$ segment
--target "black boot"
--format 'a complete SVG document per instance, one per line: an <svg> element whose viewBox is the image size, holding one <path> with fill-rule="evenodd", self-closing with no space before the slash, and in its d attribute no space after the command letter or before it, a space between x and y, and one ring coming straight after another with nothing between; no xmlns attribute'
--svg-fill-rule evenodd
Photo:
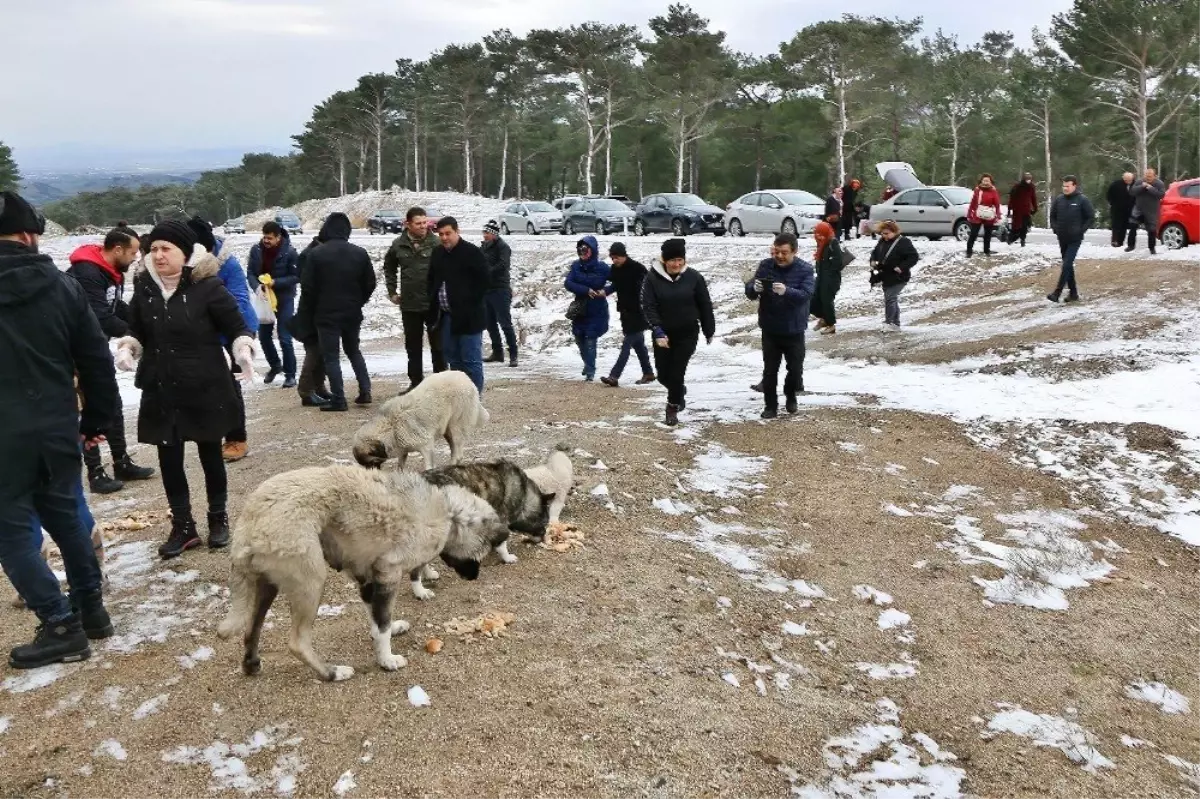
<svg viewBox="0 0 1200 799"><path fill-rule="evenodd" d="M281 387L286 389L293 388L297 388L297 381L295 376L286 376L284 381Z"/></svg>
<svg viewBox="0 0 1200 799"><path fill-rule="evenodd" d="M324 389L319 389L315 391L314 390L313 395L326 402L333 400L333 395L328 391Z"/></svg>
<svg viewBox="0 0 1200 799"><path fill-rule="evenodd" d="M110 494L121 490L124 486L124 482L109 477L102 466L89 469L88 477L90 492L97 494Z"/></svg>
<svg viewBox="0 0 1200 799"><path fill-rule="evenodd" d="M666 404L664 423L669 426L676 426L678 423L678 418L679 406L671 403Z"/></svg>
<svg viewBox="0 0 1200 799"><path fill-rule="evenodd" d="M1056 291L1047 295L1046 299L1053 303L1059 303L1060 299L1060 292Z"/></svg>
<svg viewBox="0 0 1200 799"><path fill-rule="evenodd" d="M759 393L763 393L764 388L763 387L763 382L760 381L759 383L755 384L750 387L752 391Z"/></svg>
<svg viewBox="0 0 1200 799"><path fill-rule="evenodd" d="M114 459L114 477L118 480L126 482L133 481L142 481L151 479L155 473L155 469L148 467L142 467L135 464L127 453L126 455L118 459Z"/></svg>
<svg viewBox="0 0 1200 799"><path fill-rule="evenodd" d="M321 412L344 412L348 410L348 406L345 399L334 399L320 407Z"/></svg>
<svg viewBox="0 0 1200 799"><path fill-rule="evenodd" d="M503 363L505 359L504 358L503 349L495 349L487 359L486 362L491 363Z"/></svg>
<svg viewBox="0 0 1200 799"><path fill-rule="evenodd" d="M777 408L771 407L767 407L760 413L760 418L765 420L778 418L778 413Z"/></svg>
<svg viewBox="0 0 1200 799"><path fill-rule="evenodd" d="M211 549L220 549L228 546L230 537L228 513L223 512L208 512L207 519L209 532L207 545Z"/></svg>
<svg viewBox="0 0 1200 799"><path fill-rule="evenodd" d="M61 621L39 625L32 643L16 647L10 651L9 666L16 669L34 669L58 663L83 661L91 656L91 649L78 616L74 615Z"/></svg>
<svg viewBox="0 0 1200 799"><path fill-rule="evenodd" d="M273 383L276 378L282 373L282 367L271 366L264 378L264 383L269 384Z"/></svg>
<svg viewBox="0 0 1200 799"><path fill-rule="evenodd" d="M794 414L798 412L798 403L795 396L788 396L786 399L785 409L787 413Z"/></svg>
<svg viewBox="0 0 1200 799"><path fill-rule="evenodd" d="M512 368L519 367L517 352L513 350L510 355L508 366Z"/></svg>
<svg viewBox="0 0 1200 799"><path fill-rule="evenodd" d="M364 392L359 394L357 398L354 401L356 405L364 406L372 404L372 397L370 392Z"/></svg>
<svg viewBox="0 0 1200 799"><path fill-rule="evenodd" d="M159 556L164 560L172 559L181 555L187 550L201 545L201 540L197 532L195 523L190 515L173 518L171 531L168 540L158 548Z"/></svg>
<svg viewBox="0 0 1200 799"><path fill-rule="evenodd" d="M322 407L328 404L329 400L326 399L314 392L314 393L302 398L302 406L307 407Z"/></svg>
<svg viewBox="0 0 1200 799"><path fill-rule="evenodd" d="M80 621L83 631L88 639L97 640L108 638L114 634L114 629L109 615L103 603L102 592L98 590L93 592L79 594L72 592L70 599L72 607Z"/></svg>

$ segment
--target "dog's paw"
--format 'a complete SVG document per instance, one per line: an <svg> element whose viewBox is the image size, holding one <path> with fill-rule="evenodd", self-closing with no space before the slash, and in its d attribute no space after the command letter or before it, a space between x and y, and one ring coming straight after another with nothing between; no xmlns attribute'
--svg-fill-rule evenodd
<svg viewBox="0 0 1200 799"><path fill-rule="evenodd" d="M423 579L431 581L436 581L440 579L440 574L437 570L430 566L426 565L423 570Z"/></svg>
<svg viewBox="0 0 1200 799"><path fill-rule="evenodd" d="M345 681L351 678L354 674L354 669L349 666L339 665L331 666L331 681L337 682L341 681Z"/></svg>
<svg viewBox="0 0 1200 799"><path fill-rule="evenodd" d="M416 599L424 601L431 600L436 596L435 592L423 586L413 585L413 594Z"/></svg>
<svg viewBox="0 0 1200 799"><path fill-rule="evenodd" d="M505 564L512 564L517 563L519 559L517 556L507 552L498 553L501 561Z"/></svg>
<svg viewBox="0 0 1200 799"><path fill-rule="evenodd" d="M392 621L390 633L393 636L402 634L408 632L411 628L410 622L403 620Z"/></svg>
<svg viewBox="0 0 1200 799"><path fill-rule="evenodd" d="M385 655L380 655L377 659L378 664L384 671L394 671L407 665L407 660L404 656L390 653Z"/></svg>

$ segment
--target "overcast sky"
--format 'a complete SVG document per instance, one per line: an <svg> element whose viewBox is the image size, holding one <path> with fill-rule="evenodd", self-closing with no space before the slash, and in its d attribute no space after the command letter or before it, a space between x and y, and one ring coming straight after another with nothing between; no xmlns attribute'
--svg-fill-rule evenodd
<svg viewBox="0 0 1200 799"><path fill-rule="evenodd" d="M397 57L420 59L447 43L476 41L489 31L506 26L519 35L534 27L560 27L590 19L641 24L666 10L669 0L602 0L593 4L559 0L165 0L0 0L5 80L0 83L0 140L29 155L48 149L195 149L270 147L285 151L315 105L336 90L350 88L363 73L392 70ZM987 29L1011 28L1020 44L1028 41L1031 27L1048 28L1051 14L1066 9L1071 0L1014 0L1000 5L944 0L898 3L887 0L859 0L852 4L790 0L692 0L691 6L727 34L730 47L744 52L771 52L799 28L849 9L860 15L895 15L906 7L923 16L929 29L940 27L973 44Z"/></svg>

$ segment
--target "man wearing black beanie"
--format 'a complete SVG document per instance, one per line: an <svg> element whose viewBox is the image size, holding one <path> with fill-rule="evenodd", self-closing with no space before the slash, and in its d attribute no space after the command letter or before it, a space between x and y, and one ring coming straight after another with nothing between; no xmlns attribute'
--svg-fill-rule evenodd
<svg viewBox="0 0 1200 799"><path fill-rule="evenodd" d="M27 201L11 191L0 193L0 353L0 476L0 560L22 599L41 621L33 643L12 649L8 664L23 669L86 659L92 653L87 639L111 637L114 629L102 602L100 565L78 510L77 493L81 462L80 439L86 448L96 447L119 410L114 366L108 343L79 283L58 270L50 256L38 254L38 241L46 226L43 218ZM35 514L61 551L71 591L71 603L63 594L54 574L40 553L41 541L30 533L30 521ZM86 401L80 413L77 405L76 378Z"/></svg>

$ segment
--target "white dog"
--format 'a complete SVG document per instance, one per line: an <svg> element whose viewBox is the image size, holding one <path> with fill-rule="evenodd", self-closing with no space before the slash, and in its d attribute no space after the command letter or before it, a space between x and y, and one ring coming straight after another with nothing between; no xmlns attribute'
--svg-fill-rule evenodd
<svg viewBox="0 0 1200 799"><path fill-rule="evenodd" d="M382 405L379 413L356 432L353 442L354 457L359 464L368 468L380 468L391 457L396 458L399 468L403 469L410 452L419 452L424 460L424 468L429 469L434 467L433 449L437 438L444 438L450 446L451 464L460 462L464 441L489 419L488 411L482 406L477 389L466 374L458 371L446 371L426 377L420 385L405 394L389 400Z"/></svg>
<svg viewBox="0 0 1200 799"><path fill-rule="evenodd" d="M525 472L544 493L555 494L549 509L549 520L551 524L558 522L568 496L574 488L574 478L573 465L568 453L573 449L568 445L560 442L544 464L526 469Z"/></svg>

